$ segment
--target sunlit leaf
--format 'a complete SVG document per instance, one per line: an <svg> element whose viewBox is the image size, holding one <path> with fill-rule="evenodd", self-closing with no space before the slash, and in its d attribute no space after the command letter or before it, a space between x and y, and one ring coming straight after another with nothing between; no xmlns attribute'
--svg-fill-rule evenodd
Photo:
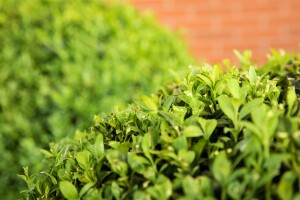
<svg viewBox="0 0 300 200"><path fill-rule="evenodd" d="M238 111L240 104L240 103L237 99L233 99L228 97L224 95L222 95L218 97L218 99L219 105L221 109L228 117L230 119L234 122L236 122L237 121Z"/></svg>
<svg viewBox="0 0 300 200"><path fill-rule="evenodd" d="M197 126L189 126L185 128L183 132L183 136L188 137L198 137L203 135L203 131Z"/></svg>
<svg viewBox="0 0 300 200"><path fill-rule="evenodd" d="M85 150L81 152L78 152L76 156L76 160L81 168L86 169L89 167L91 155L89 151Z"/></svg>
<svg viewBox="0 0 300 200"><path fill-rule="evenodd" d="M284 200L288 200L292 199L293 195L293 185L295 181L297 178L296 174L292 171L288 171L284 173L281 178L277 189L277 194L279 195L280 199Z"/></svg>
<svg viewBox="0 0 300 200"><path fill-rule="evenodd" d="M150 111L154 111L157 112L157 106L153 99L145 95L143 95L142 94L141 99L145 105Z"/></svg>
<svg viewBox="0 0 300 200"><path fill-rule="evenodd" d="M95 147L95 153L97 158L101 158L104 154L104 145L103 136L104 135L101 134L97 135L96 140L94 145Z"/></svg>
<svg viewBox="0 0 300 200"><path fill-rule="evenodd" d="M260 105L263 103L263 99L262 98L259 98L255 99L245 104L240 111L239 116L240 120L247 116L249 114Z"/></svg>
<svg viewBox="0 0 300 200"><path fill-rule="evenodd" d="M78 192L76 188L71 182L67 181L61 181L59 184L59 188L64 197L69 200L73 200L78 198Z"/></svg>

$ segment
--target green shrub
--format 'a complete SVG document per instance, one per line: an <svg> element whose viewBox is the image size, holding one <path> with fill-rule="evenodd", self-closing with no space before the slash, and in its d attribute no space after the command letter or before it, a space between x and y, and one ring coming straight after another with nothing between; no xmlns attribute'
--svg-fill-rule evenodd
<svg viewBox="0 0 300 200"><path fill-rule="evenodd" d="M95 124L89 131L76 133L74 140L66 140L60 143L51 143L49 151L43 150L49 167L40 173L29 175L26 167L24 175L19 176L28 183L28 190L24 191L29 199L42 198L67 199L183 199L300 199L300 100L299 83L300 55L278 54L276 51L265 66L256 70L250 63L243 66L244 70L229 66L227 61L227 72L222 72L219 65L192 68L190 74L181 82L169 85L151 97L141 96L140 102L117 112L94 116ZM289 58L280 66L275 65L286 58ZM272 72L273 65L279 68Z"/></svg>
<svg viewBox="0 0 300 200"><path fill-rule="evenodd" d="M139 15L133 8L128 6L101 0L10 0L0 2L0 130L1 152L0 177L0 194L9 194L18 179L16 174L23 170L17 165L32 165L40 161L38 148L46 147L49 141L56 140L74 132L75 127L79 129L86 128L92 123L92 114L110 110L117 104L125 105L142 92L149 94L157 89L163 83L173 77L171 70L178 71L186 71L185 66L192 64L192 59L185 46L177 36L158 26L153 18ZM37 170L38 165L34 165Z"/></svg>

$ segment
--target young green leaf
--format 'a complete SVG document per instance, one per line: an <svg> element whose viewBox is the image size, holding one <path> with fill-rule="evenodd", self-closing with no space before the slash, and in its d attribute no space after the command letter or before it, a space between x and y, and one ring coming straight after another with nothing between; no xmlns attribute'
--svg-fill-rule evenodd
<svg viewBox="0 0 300 200"><path fill-rule="evenodd" d="M145 95L143 95L142 94L141 99L147 108L151 111L157 112L158 109L156 104L152 98Z"/></svg>
<svg viewBox="0 0 300 200"><path fill-rule="evenodd" d="M212 88L213 87L213 83L211 79L209 79L211 78L206 76L206 75L201 74L197 74L197 75L201 81L202 82L208 86L208 87Z"/></svg>
<svg viewBox="0 0 300 200"><path fill-rule="evenodd" d="M98 134L95 141L94 147L96 158L100 159L104 154L104 145L103 136L102 134Z"/></svg>
<svg viewBox="0 0 300 200"><path fill-rule="evenodd" d="M143 137L142 144L142 148L145 155L151 162L152 160L150 153L150 149L152 145L152 139L150 133L146 133Z"/></svg>
<svg viewBox="0 0 300 200"><path fill-rule="evenodd" d="M175 149L175 150L180 151L178 150L185 149L185 151L188 147L187 138L185 136L181 136L177 138L176 138L172 145Z"/></svg>
<svg viewBox="0 0 300 200"><path fill-rule="evenodd" d="M229 80L228 81L228 88L233 97L239 99L240 97L240 88L239 83L237 79L231 79Z"/></svg>
<svg viewBox="0 0 300 200"><path fill-rule="evenodd" d="M240 111L239 118L241 120L249 114L260 105L263 103L263 99L262 98L258 98L256 99L255 99L245 104Z"/></svg>
<svg viewBox="0 0 300 200"><path fill-rule="evenodd" d="M286 101L288 106L288 115L290 115L294 114L294 113L297 109L297 96L294 90L293 89L289 89L287 93Z"/></svg>
<svg viewBox="0 0 300 200"><path fill-rule="evenodd" d="M51 180L51 181L54 185L57 184L57 180L56 179L54 176L47 172L43 171L43 172L40 173L43 174L44 174L48 176Z"/></svg>
<svg viewBox="0 0 300 200"><path fill-rule="evenodd" d="M188 126L184 129L183 134L183 136L188 137L198 137L203 135L203 131L197 126L191 125L192 126Z"/></svg>
<svg viewBox="0 0 300 200"><path fill-rule="evenodd" d="M73 200L78 199L78 193L77 189L71 182L67 181L61 181L59 184L59 188L64 197L69 200Z"/></svg>
<svg viewBox="0 0 300 200"><path fill-rule="evenodd" d="M251 60L252 53L251 51L245 50L242 55L238 50L234 49L234 53L235 55L243 65L243 67L248 67L251 63L250 58Z"/></svg>
<svg viewBox="0 0 300 200"><path fill-rule="evenodd" d="M183 160L187 162L188 166L187 164L188 167L190 163L191 164L195 158L195 152L193 151L188 151L184 149L181 149L180 151L179 149L178 156L179 161L183 161ZM185 165L184 167L186 167Z"/></svg>
<svg viewBox="0 0 300 200"><path fill-rule="evenodd" d="M250 66L249 73L249 80L251 85L255 85L257 80L257 75L255 70L253 66Z"/></svg>
<svg viewBox="0 0 300 200"><path fill-rule="evenodd" d="M166 110L164 111L168 111L170 108L172 104L176 98L176 97L172 95L172 96L167 97L167 98L164 103L163 106L163 108Z"/></svg>
<svg viewBox="0 0 300 200"><path fill-rule="evenodd" d="M78 152L75 158L76 158L76 160L81 168L83 169L87 169L89 168L91 155L89 151L85 150L84 151Z"/></svg>
<svg viewBox="0 0 300 200"><path fill-rule="evenodd" d="M81 188L79 195L80 199L81 198L96 184L91 182L86 184Z"/></svg>
<svg viewBox="0 0 300 200"><path fill-rule="evenodd" d="M208 140L211 135L215 129L217 125L217 120L213 119L210 119L198 118L198 122L199 122L202 128L204 136L204 138Z"/></svg>
<svg viewBox="0 0 300 200"><path fill-rule="evenodd" d="M237 122L238 111L240 104L239 100L230 98L224 95L222 95L218 97L218 99L219 105L221 109L229 119L231 119L234 123Z"/></svg>

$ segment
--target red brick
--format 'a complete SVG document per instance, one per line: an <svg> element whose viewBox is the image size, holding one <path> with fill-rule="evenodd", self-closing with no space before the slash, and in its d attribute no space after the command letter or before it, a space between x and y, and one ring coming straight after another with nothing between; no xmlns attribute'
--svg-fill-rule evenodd
<svg viewBox="0 0 300 200"><path fill-rule="evenodd" d="M228 1L220 0L123 0L123 2L128 2L132 4L142 11L147 11L151 10L163 24L174 29L180 28L185 30L184 38L186 38L191 50L199 59L205 58L209 61L215 62L226 57L233 58L232 50L235 49L243 50L248 49L252 50L255 58L263 58L270 47L279 48L283 48L289 50L300 50L300 0L288 0L284 1L278 0L232 0Z"/></svg>

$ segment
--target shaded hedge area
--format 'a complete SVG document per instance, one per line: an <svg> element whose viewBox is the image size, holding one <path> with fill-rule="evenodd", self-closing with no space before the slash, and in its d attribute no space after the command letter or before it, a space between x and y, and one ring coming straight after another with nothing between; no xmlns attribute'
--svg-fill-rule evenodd
<svg viewBox="0 0 300 200"><path fill-rule="evenodd" d="M182 72L186 71L185 67L194 62L180 38L157 25L156 21L150 16L142 16L129 6L109 1L94 0L10 0L0 2L0 122L1 159L0 170L0 194L14 193L12 188L20 183L16 176L21 170L20 165L27 165L36 170L40 169L40 155L38 148L45 147L49 141L56 140L71 134L77 129L87 128L92 122L92 115L105 111L111 111L115 105L125 105L130 102L141 93L149 94L157 89L162 84L174 78L171 71Z"/></svg>
<svg viewBox="0 0 300 200"><path fill-rule="evenodd" d="M250 61L250 53L237 54L241 61L241 69L231 65L227 59L224 64L227 70L222 72L220 65L196 67L191 68L190 73L179 82L168 85L151 96L142 95L139 101L123 110L96 115L94 119L95 123L89 130L77 132L73 138L50 144L50 149L43 150L48 167L42 172L30 175L27 167L21 178L27 182L28 189L22 192L30 199L42 198L63 199L177 199L183 200L200 199L296 199L300 199L300 72L300 55L273 51L268 62L256 69L255 64Z"/></svg>

